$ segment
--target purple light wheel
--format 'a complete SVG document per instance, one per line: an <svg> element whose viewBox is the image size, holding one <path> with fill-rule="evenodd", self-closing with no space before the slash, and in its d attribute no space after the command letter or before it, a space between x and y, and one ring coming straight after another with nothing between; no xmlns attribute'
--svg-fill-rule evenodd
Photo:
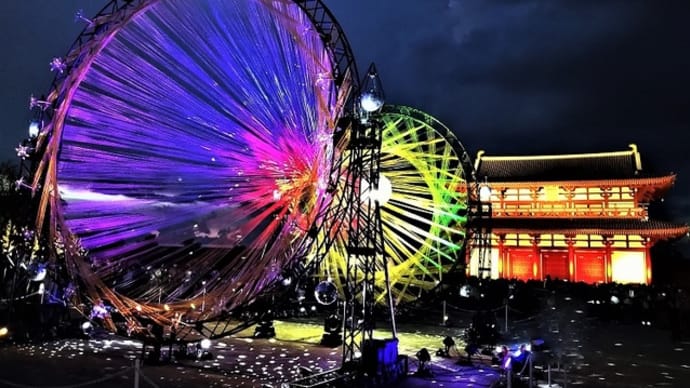
<svg viewBox="0 0 690 388"><path fill-rule="evenodd" d="M66 267L82 284L93 303L100 299L112 304L126 319L142 313L166 325L181 314L192 320L206 320L251 302L298 255L306 253L312 241L307 231L318 227L332 199L326 190L333 165L332 135L356 74L350 50L340 28L320 1L216 0L154 0L129 2L111 1L84 31L65 59L66 71L57 77L49 96L53 109L42 133L45 149L35 180L44 187L37 223L48 223L52 237L63 242Z"/></svg>

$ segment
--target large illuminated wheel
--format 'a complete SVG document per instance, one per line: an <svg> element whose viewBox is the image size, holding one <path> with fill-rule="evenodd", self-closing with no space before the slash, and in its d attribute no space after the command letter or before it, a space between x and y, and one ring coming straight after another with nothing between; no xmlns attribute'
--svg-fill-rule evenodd
<svg viewBox="0 0 690 388"><path fill-rule="evenodd" d="M356 75L351 53L341 30L321 1L257 0L152 0L148 1L112 1L89 24L64 60L53 60L52 69L59 73L48 99L40 142L46 146L34 185L43 187L38 224L48 223L52 237L63 245L68 270L84 287L92 304L109 303L132 324L140 315L168 325L180 317L189 322L221 316L254 300L294 258L305 253L332 198L326 190L332 167L332 135Z"/></svg>
<svg viewBox="0 0 690 388"><path fill-rule="evenodd" d="M416 109L398 106L385 106L381 114L382 136L379 189L377 193L372 193L364 186L361 191L367 195L374 195L381 205L381 217L393 299L396 304L415 300L424 292L435 287L458 262L462 262L461 251L465 243L467 229L468 185L471 175L470 160L464 148L451 131L436 119ZM330 278L343 295L343 283L346 271L347 243L347 226L350 220L342 220L323 231L334 236L335 243L321 261L319 276L323 279ZM377 301L385 301L385 282L383 271L376 271Z"/></svg>

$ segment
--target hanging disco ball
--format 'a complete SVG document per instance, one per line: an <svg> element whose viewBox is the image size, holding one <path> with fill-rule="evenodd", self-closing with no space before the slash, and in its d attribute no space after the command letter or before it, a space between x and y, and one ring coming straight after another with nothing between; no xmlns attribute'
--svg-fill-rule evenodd
<svg viewBox="0 0 690 388"><path fill-rule="evenodd" d="M334 303L338 298L338 292L336 287L332 281L326 280L327 281L322 281L316 286L314 291L315 297L318 303L322 305L330 305Z"/></svg>
<svg viewBox="0 0 690 388"><path fill-rule="evenodd" d="M361 106L363 110L370 113L379 110L383 106L384 102L374 91L370 91L362 94L360 102Z"/></svg>

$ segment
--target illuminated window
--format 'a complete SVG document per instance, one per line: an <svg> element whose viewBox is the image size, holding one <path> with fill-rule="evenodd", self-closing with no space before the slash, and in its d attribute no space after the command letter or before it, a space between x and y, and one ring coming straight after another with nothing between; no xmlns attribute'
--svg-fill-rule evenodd
<svg viewBox="0 0 690 388"><path fill-rule="evenodd" d="M612 281L620 283L646 283L646 264L644 252L618 251L614 251L611 256L612 272Z"/></svg>
<svg viewBox="0 0 690 388"><path fill-rule="evenodd" d="M544 187L544 199L547 201L555 201L559 200L559 187L554 185L548 185Z"/></svg>

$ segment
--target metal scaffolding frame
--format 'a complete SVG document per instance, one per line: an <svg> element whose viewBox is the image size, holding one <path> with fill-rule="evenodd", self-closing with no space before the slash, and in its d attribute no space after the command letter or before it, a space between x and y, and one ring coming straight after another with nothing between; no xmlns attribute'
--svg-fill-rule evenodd
<svg viewBox="0 0 690 388"><path fill-rule="evenodd" d="M471 190L469 204L469 226L470 238L468 264L472 257L473 251L477 250L478 266L477 272L477 277L481 279L491 277L492 265L492 254L491 250L492 246L491 238L492 234L491 222L492 216L492 206L490 198L482 198L482 187L489 189L487 181L480 182L475 178L471 185Z"/></svg>
<svg viewBox="0 0 690 388"><path fill-rule="evenodd" d="M395 336L395 324L384 244L384 240L379 201L372 195L363 195L368 190L370 194L376 192L379 186L382 137L382 125L378 116L380 111L372 112L361 111L355 114L351 122L347 176L347 194L345 198L348 208L350 224L348 229L347 258L343 335L343 365L361 358L365 342L373 340L375 297L375 276L377 271L384 270L393 336ZM375 68L372 64L367 75L371 81L377 76ZM364 84L363 91L368 90Z"/></svg>

